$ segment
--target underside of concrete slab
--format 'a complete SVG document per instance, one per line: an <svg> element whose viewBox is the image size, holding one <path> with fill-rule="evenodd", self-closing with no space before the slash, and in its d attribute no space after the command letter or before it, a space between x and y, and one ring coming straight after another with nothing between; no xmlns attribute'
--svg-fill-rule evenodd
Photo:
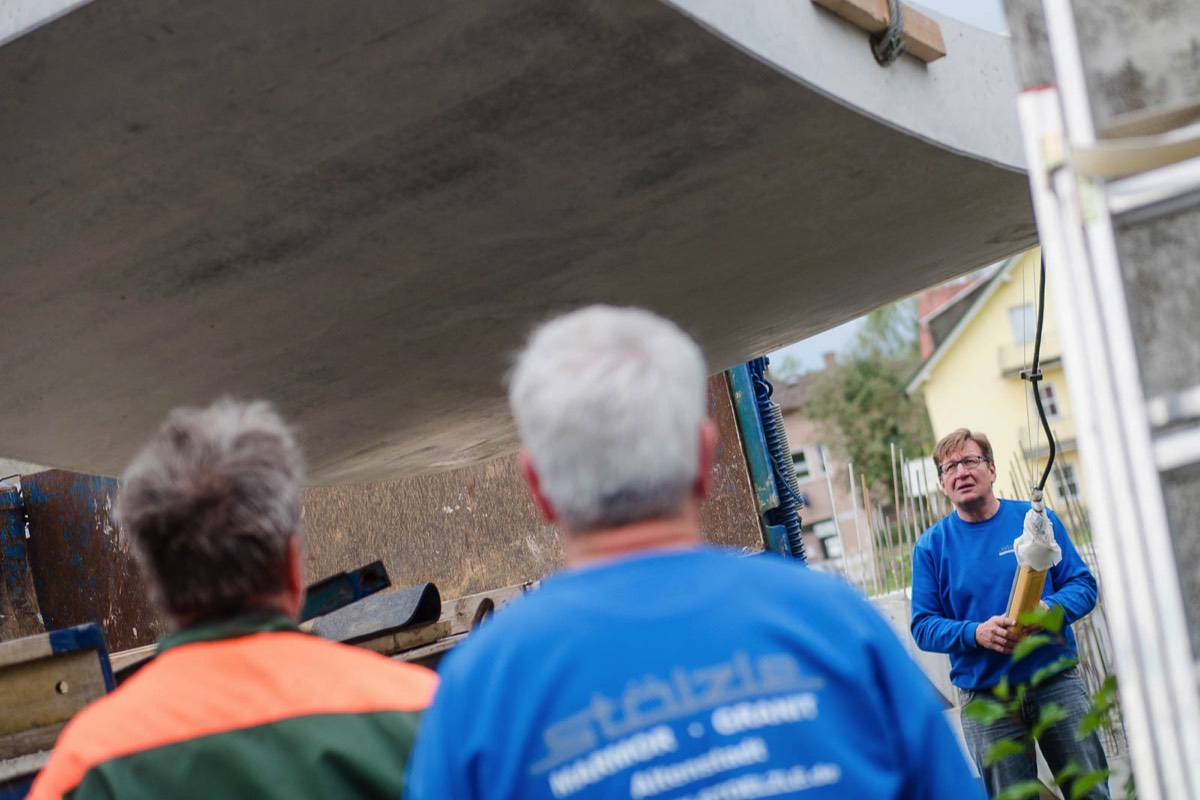
<svg viewBox="0 0 1200 800"><path fill-rule="evenodd" d="M680 321L703 343L715 371L839 323L891 300L1029 246L1035 236L1011 103L1012 69L1003 38L947 24L947 57L928 66L907 58L885 70L873 63L863 34L809 3L747 2L735 19L714 2L506 0L484 3L367 0L346 4L284 0L97 0L0 46L0 258L6 287L0 454L39 463L114 475L171 407L228 395L269 398L298 426L318 483L349 483L404 477L481 461L515 448L501 380L531 323L565 308L598 301L649 306Z"/></svg>

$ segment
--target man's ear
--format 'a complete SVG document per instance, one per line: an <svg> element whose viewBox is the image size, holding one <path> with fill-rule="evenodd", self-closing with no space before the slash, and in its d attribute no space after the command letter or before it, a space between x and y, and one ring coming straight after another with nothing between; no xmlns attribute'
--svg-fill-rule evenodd
<svg viewBox="0 0 1200 800"><path fill-rule="evenodd" d="M285 580L287 611L290 615L298 619L302 610L305 598L304 567L304 556L301 536L297 533L292 536L288 543Z"/></svg>
<svg viewBox="0 0 1200 800"><path fill-rule="evenodd" d="M711 419L706 418L701 426L699 441L699 468L694 487L694 494L699 499L705 499L710 496L713 480L712 469L715 462L718 433L716 426Z"/></svg>
<svg viewBox="0 0 1200 800"><path fill-rule="evenodd" d="M543 518L549 523L554 524L556 520L556 515L552 506L541 490L540 483L540 478L533 463L532 458L527 450L523 449L518 453L518 469L527 486L535 506Z"/></svg>

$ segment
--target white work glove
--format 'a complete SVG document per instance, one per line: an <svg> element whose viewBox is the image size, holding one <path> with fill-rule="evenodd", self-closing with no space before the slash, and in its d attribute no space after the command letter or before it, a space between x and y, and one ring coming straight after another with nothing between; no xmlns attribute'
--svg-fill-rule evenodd
<svg viewBox="0 0 1200 800"><path fill-rule="evenodd" d="M1018 564L1039 571L1046 571L1061 561L1062 555L1061 550L1054 537L1052 523L1041 499L1041 492L1034 489L1034 498L1031 508L1025 516L1023 533L1014 542L1014 550Z"/></svg>

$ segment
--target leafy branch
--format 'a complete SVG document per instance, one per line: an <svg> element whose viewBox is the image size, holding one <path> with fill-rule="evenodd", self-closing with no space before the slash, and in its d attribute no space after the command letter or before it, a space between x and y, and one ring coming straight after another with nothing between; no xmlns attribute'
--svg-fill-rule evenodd
<svg viewBox="0 0 1200 800"><path fill-rule="evenodd" d="M1027 694L1051 677L1076 664L1075 658L1063 656L1035 671L1027 682L1012 686L1004 676L992 692L993 698L975 698L963 711L968 717L984 725L993 724L1007 717L1023 729L1021 709ZM998 741L991 746L984 757L984 766L990 766L1017 754L1034 758L1034 746L1051 726L1068 718L1068 711L1054 702L1040 706L1037 719L1024 735ZM1013 663L1023 659L1041 648L1054 643L1066 643L1062 633L1065 622L1061 608L1039 608L1018 617L1018 622L1028 630L1036 631L1019 642L1012 654ZM1076 731L1076 740L1082 740L1102 727L1111 724L1110 714L1117 701L1116 677L1109 676L1091 699L1090 707ZM1072 761L1054 776L1056 783L1066 791L1068 800L1078 800L1109 776L1108 769L1085 772L1077 762ZM1040 797L1041 782L1027 779L1007 786L995 800L1024 800ZM1136 792L1131 779L1125 785L1125 800L1135 800Z"/></svg>

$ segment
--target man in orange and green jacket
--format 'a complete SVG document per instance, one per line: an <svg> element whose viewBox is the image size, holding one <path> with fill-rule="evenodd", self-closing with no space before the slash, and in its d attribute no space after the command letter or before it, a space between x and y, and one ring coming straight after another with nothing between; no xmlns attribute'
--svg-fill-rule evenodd
<svg viewBox="0 0 1200 800"><path fill-rule="evenodd" d="M302 542L299 530L303 461L291 432L266 404L222 401L206 409L176 410L127 469L118 503L118 519L166 615L178 629L163 640L155 658L116 691L80 712L64 731L30 795L33 800L120 798L389 798L400 798L418 713L430 703L438 679L431 671L302 633L296 625L303 598Z"/></svg>

